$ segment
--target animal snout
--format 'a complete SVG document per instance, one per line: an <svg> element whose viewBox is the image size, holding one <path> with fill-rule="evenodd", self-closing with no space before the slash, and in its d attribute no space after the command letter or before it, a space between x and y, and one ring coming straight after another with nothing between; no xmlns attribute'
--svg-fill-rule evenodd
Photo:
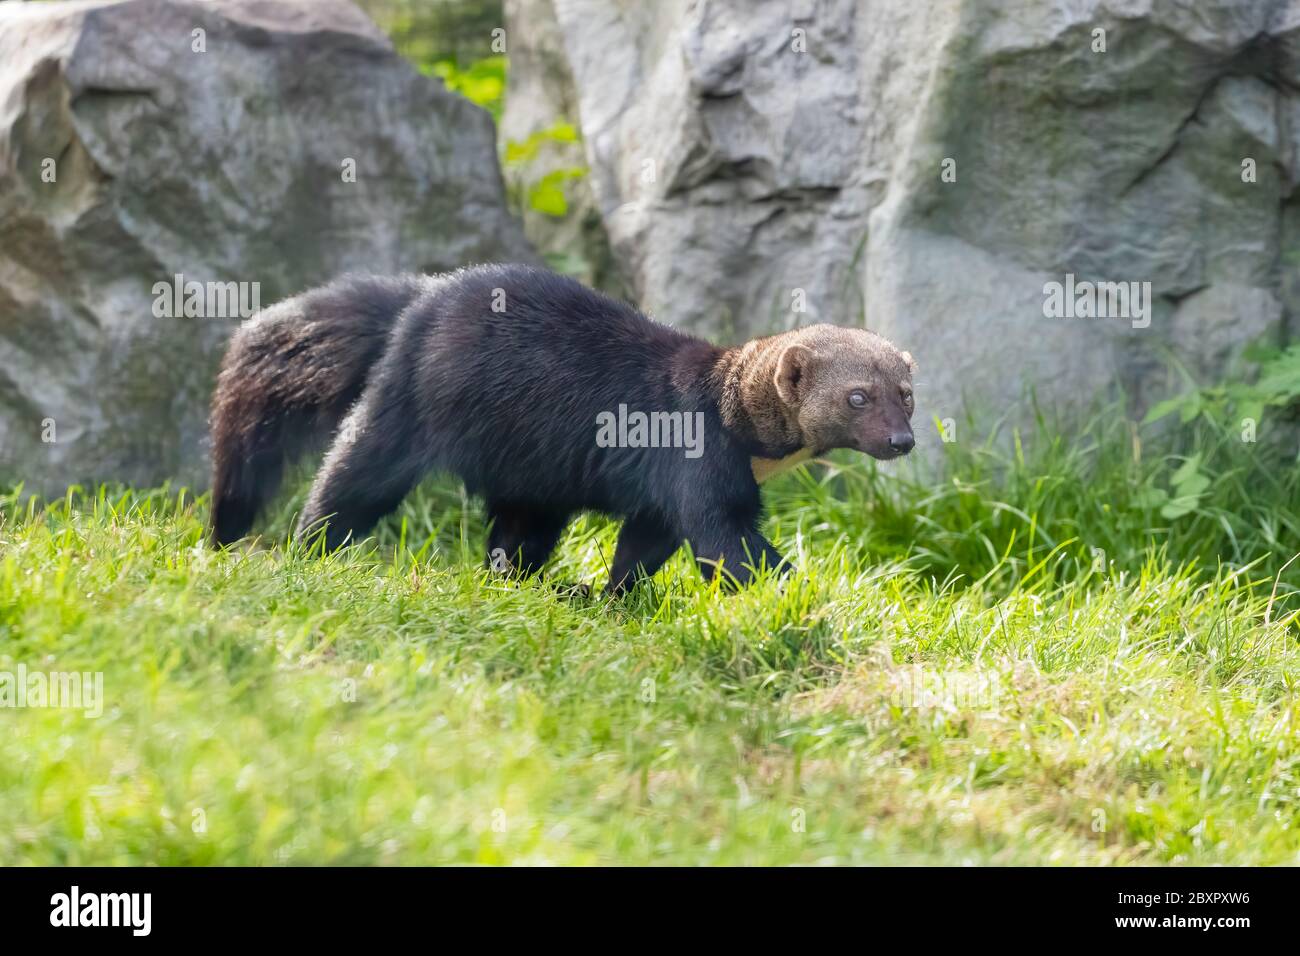
<svg viewBox="0 0 1300 956"><path fill-rule="evenodd" d="M900 454L906 454L915 446L915 439L913 434L910 430L906 431L895 432L890 435L889 442L891 449Z"/></svg>

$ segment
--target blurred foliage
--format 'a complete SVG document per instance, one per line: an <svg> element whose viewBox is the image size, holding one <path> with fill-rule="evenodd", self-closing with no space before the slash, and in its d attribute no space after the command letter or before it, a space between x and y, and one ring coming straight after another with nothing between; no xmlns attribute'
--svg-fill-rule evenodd
<svg viewBox="0 0 1300 956"><path fill-rule="evenodd" d="M1143 421L1149 424L1177 415L1182 427L1216 432L1227 437L1228 445L1254 444L1266 415L1271 424L1293 420L1300 403L1300 343L1283 349L1268 345L1257 345L1245 351L1244 358L1258 367L1253 375L1246 375L1209 387L1193 387L1154 406ZM1168 490L1153 482L1144 489L1143 500L1146 505L1158 509L1162 517L1172 521L1196 511L1202 500L1215 484L1219 474L1198 454L1186 458L1168 477ZM1287 462L1279 462L1278 467L1292 472ZM1281 434L1291 435L1290 429L1280 429Z"/></svg>
<svg viewBox="0 0 1300 956"><path fill-rule="evenodd" d="M439 63L445 61L461 66L493 55L493 31L505 26L502 0L358 0L359 6L391 37L397 51L414 62L422 72L432 74Z"/></svg>
<svg viewBox="0 0 1300 956"><path fill-rule="evenodd" d="M504 30L504 15L501 1L481 2L477 0L361 0L361 6L390 37L397 51L413 62L422 73L440 78L448 88L488 110L499 123L504 102L507 64L506 57L494 49L494 31Z"/></svg>
<svg viewBox="0 0 1300 956"><path fill-rule="evenodd" d="M543 158L549 146L561 146L580 143L579 133L571 122L561 121L535 132L522 141L511 141L506 144L503 158L511 185L511 200L517 207L526 203L528 208L551 217L562 218L569 214L570 202L565 190L566 184L583 179L589 171L585 166L566 165L545 170L539 175L532 173L528 168Z"/></svg>
<svg viewBox="0 0 1300 956"><path fill-rule="evenodd" d="M520 164L530 162L536 158L547 143L575 143L579 141L579 135L575 127L570 122L559 122L546 129L535 132L523 141L513 141L507 144L505 157L507 163Z"/></svg>
<svg viewBox="0 0 1300 956"><path fill-rule="evenodd" d="M547 215L555 217L565 217L569 210L569 203L564 191L564 184L570 180L582 178L586 173L586 169L581 167L572 167L550 171L527 188L527 200L530 208Z"/></svg>
<svg viewBox="0 0 1300 956"><path fill-rule="evenodd" d="M489 111L499 124L504 110L508 63L507 57L493 49L494 31L504 27L503 3L474 0L361 0L361 6L392 39L397 51L412 61L422 73L440 78L447 88ZM524 142L507 142L502 160L518 174L511 177L511 202L517 210L527 208L551 217L564 218L573 204L565 186L586 176L587 168L571 164L556 168L529 169L550 145L580 143L578 131L571 122L559 122L528 137Z"/></svg>
<svg viewBox="0 0 1300 956"><path fill-rule="evenodd" d="M462 69L455 60L447 59L438 61L431 66L427 72L442 79L448 90L459 94L489 111L499 124L504 106L506 83L507 59L502 55L492 55L472 62Z"/></svg>
<svg viewBox="0 0 1300 956"><path fill-rule="evenodd" d="M1194 387L1181 394L1154 406L1146 418L1146 422L1153 422L1176 413L1184 425L1200 417L1223 426L1248 421L1258 426L1266 413L1272 416L1300 405L1300 343L1284 349L1260 345L1247 350L1244 358L1258 366L1257 374L1250 380L1231 381L1208 388Z"/></svg>

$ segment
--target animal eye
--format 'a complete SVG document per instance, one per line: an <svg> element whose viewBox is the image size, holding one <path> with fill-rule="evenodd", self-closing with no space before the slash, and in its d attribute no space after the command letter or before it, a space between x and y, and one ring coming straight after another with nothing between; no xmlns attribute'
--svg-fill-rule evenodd
<svg viewBox="0 0 1300 956"><path fill-rule="evenodd" d="M858 390L854 390L849 394L848 399L850 405L855 408L864 408L868 403L868 398L864 391Z"/></svg>
<svg viewBox="0 0 1300 956"><path fill-rule="evenodd" d="M913 401L913 395L910 391L906 391L902 393L902 398L905 405L910 406Z"/></svg>

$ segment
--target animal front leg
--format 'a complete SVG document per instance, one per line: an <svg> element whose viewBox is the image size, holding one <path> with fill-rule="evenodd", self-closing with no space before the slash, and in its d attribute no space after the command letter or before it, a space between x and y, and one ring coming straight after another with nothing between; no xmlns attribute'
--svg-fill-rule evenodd
<svg viewBox="0 0 1300 956"><path fill-rule="evenodd" d="M791 567L780 553L752 525L728 522L703 523L688 533L687 538L702 574L711 581L718 572L724 575L723 584L729 588L746 586L753 580L754 570L765 566L785 574Z"/></svg>

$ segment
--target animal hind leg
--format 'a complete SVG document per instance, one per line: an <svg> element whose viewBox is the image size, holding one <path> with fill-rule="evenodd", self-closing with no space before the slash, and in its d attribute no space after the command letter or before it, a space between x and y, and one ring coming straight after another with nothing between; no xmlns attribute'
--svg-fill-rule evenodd
<svg viewBox="0 0 1300 956"><path fill-rule="evenodd" d="M491 524L488 542L488 566L499 572L513 572L527 576L535 573L545 564L570 518L570 514L519 504L490 501L487 509Z"/></svg>
<svg viewBox="0 0 1300 956"><path fill-rule="evenodd" d="M411 437L409 426L396 411L380 416L371 415L364 400L344 421L314 482L298 526L299 536L315 534L324 526L326 548L333 551L351 537L355 540L366 534L378 520L396 508L430 468L425 453L416 450L426 446Z"/></svg>
<svg viewBox="0 0 1300 956"><path fill-rule="evenodd" d="M631 517L626 520L620 532L606 590L612 594L622 593L643 577L653 576L681 545L681 538L664 524L651 518Z"/></svg>

